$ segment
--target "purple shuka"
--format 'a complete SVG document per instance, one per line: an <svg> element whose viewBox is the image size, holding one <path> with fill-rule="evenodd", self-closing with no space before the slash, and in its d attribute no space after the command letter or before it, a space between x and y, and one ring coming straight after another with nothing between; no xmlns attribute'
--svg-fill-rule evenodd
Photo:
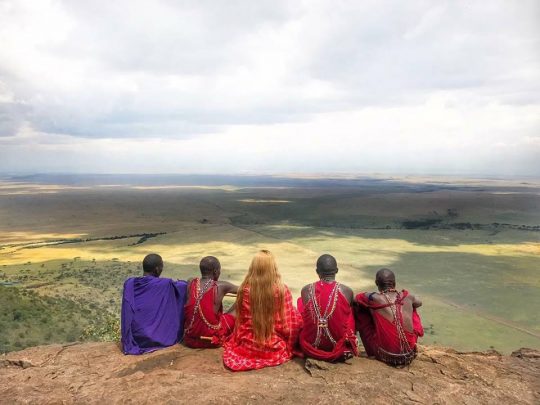
<svg viewBox="0 0 540 405"><path fill-rule="evenodd" d="M157 350L174 344L182 340L183 334L184 313L183 308L185 302L187 285L186 281L174 281L170 279L151 276L129 278L124 284L121 320L121 340L124 354L141 354Z"/></svg>

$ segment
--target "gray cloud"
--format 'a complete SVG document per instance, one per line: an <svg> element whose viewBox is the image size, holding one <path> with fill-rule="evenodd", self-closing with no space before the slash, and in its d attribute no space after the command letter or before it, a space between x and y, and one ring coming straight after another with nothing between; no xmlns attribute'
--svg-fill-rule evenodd
<svg viewBox="0 0 540 405"><path fill-rule="evenodd" d="M466 128L455 125L438 134L439 128L426 128L430 137L443 137L452 131L470 136L481 127L479 120L490 121L483 111L493 105L513 106L512 114L523 114L523 122L490 128L494 137L538 137L538 121L530 118L540 103L540 31L538 23L540 4L536 1L431 2L427 1L389 2L372 1L306 2L268 1L155 1L5 1L0 10L0 137L15 137L25 127L46 135L62 134L81 139L132 138L192 139L210 134L229 134L234 126L272 126L315 122L325 115L374 108L396 109L430 105L440 98L450 113L458 110L479 111ZM407 140L420 148L426 136ZM400 137L389 128L389 142ZM251 136L259 136L254 127Z"/></svg>
<svg viewBox="0 0 540 405"><path fill-rule="evenodd" d="M538 82L517 75L523 66L538 68L538 54L533 52L539 40L534 18L540 8L536 2L524 2L518 7L506 2L455 3L406 2L383 6L378 2L332 2L292 8L285 2L181 2L159 2L144 4L128 2L59 2L56 9L67 29L62 37L45 43L23 42L13 52L22 51L56 61L51 66L31 73L58 78L62 73L51 69L65 69L75 84L68 88L49 87L17 70L20 63L31 62L6 53L13 62L1 79L17 99L28 105L25 114L11 114L11 121L26 119L40 131L99 137L130 136L186 136L215 130L214 124L286 122L304 118L305 114L368 105L420 102L429 90L474 88L481 94L512 102L538 102ZM309 94L309 85L320 82L340 94L315 97ZM13 5L11 12L4 12L2 19L24 20L33 11ZM266 85L251 87L258 80L263 81L274 63L286 71ZM285 49L273 45L272 38L283 43ZM36 29L31 35L42 34Z"/></svg>
<svg viewBox="0 0 540 405"><path fill-rule="evenodd" d="M538 102L540 56L538 50L540 40L537 18L540 13L540 5L536 2L514 3L488 2L435 2L408 2L390 12L384 11L372 4L358 2L345 10L334 10L329 17L331 26L330 35L323 39L318 54L309 69L310 73L322 79L338 83L344 88L384 99L391 94L415 93L420 94L435 90L475 89L479 96L497 97L501 102L513 98L517 92ZM523 75L523 69L537 70L527 75Z"/></svg>

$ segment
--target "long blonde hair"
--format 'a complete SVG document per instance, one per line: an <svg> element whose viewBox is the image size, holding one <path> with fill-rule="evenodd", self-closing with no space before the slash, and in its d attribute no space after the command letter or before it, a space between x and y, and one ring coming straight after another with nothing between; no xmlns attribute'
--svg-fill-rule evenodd
<svg viewBox="0 0 540 405"><path fill-rule="evenodd" d="M242 321L240 311L244 296L244 289L249 286L249 291L250 309L252 317L253 331L256 342L263 343L271 337L274 331L275 314L279 312L281 321L284 322L284 286L273 254L267 250L261 250L253 258L247 274L238 291L237 300L237 322L239 325ZM275 298L276 288L278 296Z"/></svg>

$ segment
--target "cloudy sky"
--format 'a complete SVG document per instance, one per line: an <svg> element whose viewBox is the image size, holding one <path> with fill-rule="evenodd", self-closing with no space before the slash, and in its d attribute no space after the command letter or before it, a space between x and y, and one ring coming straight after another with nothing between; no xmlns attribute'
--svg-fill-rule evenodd
<svg viewBox="0 0 540 405"><path fill-rule="evenodd" d="M218 1L0 0L0 172L211 173L339 173L540 175L540 3L536 1L338 1Z"/></svg>

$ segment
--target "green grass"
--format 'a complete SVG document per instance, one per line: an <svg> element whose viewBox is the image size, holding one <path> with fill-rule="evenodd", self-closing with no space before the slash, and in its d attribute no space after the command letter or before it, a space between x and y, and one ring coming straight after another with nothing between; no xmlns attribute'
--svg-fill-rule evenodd
<svg viewBox="0 0 540 405"><path fill-rule="evenodd" d="M390 267L396 272L399 286L422 296L424 303L421 314L427 329L424 342L450 346L465 350L484 350L493 347L506 353L523 346L540 348L540 267L539 232L511 229L458 230L454 229L400 229L402 222L441 219L440 223L465 222L488 224L495 222L523 225L540 225L540 198L535 194L495 194L470 190L436 190L432 192L397 192L395 186L361 189L242 189L235 191L211 190L108 190L68 191L45 195L25 195L3 198L0 208L0 229L10 242L0 243L0 283L16 283L8 287L0 287L0 351L11 351L38 344L79 340L113 340L117 338L122 286L126 278L141 274L140 261L148 252L158 252L165 260L164 278L185 279L198 275L198 262L205 255L215 255L222 261L222 278L240 284L257 249L268 248L275 253L283 278L297 298L302 286L315 280L315 261L321 253L331 253L338 259L339 268L338 279L359 292L374 289L374 273L381 267ZM90 238L152 232L168 232L133 246L134 239L98 241L25 249L9 245L24 242L31 238L59 238L70 233ZM277 204L270 200L285 200L290 202ZM9 232L22 233L10 237ZM246 203L240 200L263 201Z"/></svg>
<svg viewBox="0 0 540 405"><path fill-rule="evenodd" d="M442 345L465 351L481 351L489 349L494 349L507 354L522 347L538 348L540 339L523 332L495 322L482 316L477 315L469 310L465 310L443 303L433 296L425 295L422 297L424 305L420 312L425 328L425 336L419 341L423 344L432 345Z"/></svg>
<svg viewBox="0 0 540 405"><path fill-rule="evenodd" d="M92 302L86 301L47 297L41 296L30 290L0 286L0 306L2 310L0 314L0 352L5 352L22 349L26 347L50 343L57 343L77 341L82 339L85 328L105 324L113 315L107 311L103 312L100 307Z"/></svg>

